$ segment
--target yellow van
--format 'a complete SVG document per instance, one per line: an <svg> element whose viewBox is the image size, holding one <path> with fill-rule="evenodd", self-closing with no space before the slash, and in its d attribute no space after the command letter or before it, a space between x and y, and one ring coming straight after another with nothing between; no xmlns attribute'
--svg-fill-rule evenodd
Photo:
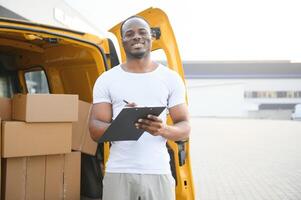
<svg viewBox="0 0 301 200"><path fill-rule="evenodd" d="M104 72L117 65L125 59L124 49L120 49L122 61L119 61L113 42L108 38L102 38L87 33L44 25L23 21L4 18L0 18L0 97L6 97L11 98L13 94L18 93L78 94L80 100L88 102L92 102L92 90L95 80ZM153 51L163 49L167 59L167 65L178 73L184 79L183 67L174 35L170 24L166 15L162 10L155 8L150 8L137 14L148 20L157 39L153 43ZM189 141L180 141L178 142L168 141L168 149L172 159L170 163L173 175L176 181L176 194L177 200L194 200L194 186L193 182L190 162ZM90 171L84 171L90 168L84 165L92 159L100 160L100 164L96 163L97 167L104 167L109 154L110 147L108 143L99 144L97 156L90 158L87 154L82 161L82 175L81 188L83 196L94 196L85 193L93 193L93 183L89 179L97 178L100 183L103 169L96 170L94 174ZM120 45L120 23L108 31L115 33ZM172 123L170 117L168 123Z"/></svg>

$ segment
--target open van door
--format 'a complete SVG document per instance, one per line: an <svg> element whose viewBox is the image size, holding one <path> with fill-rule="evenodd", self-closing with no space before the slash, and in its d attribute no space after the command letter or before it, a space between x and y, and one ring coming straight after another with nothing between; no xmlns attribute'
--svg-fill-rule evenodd
<svg viewBox="0 0 301 200"><path fill-rule="evenodd" d="M17 93L77 94L80 100L90 104L92 101L93 86L98 76L110 68L112 64L116 64L117 62L112 52L114 52L109 39L105 38L101 38L87 33L25 21L3 18L0 17L0 100L4 97L10 102L10 98ZM81 170L81 195L93 198L101 198L102 171L100 168L103 156L99 154L103 152L100 145L98 153L99 157L94 156L95 152L89 154L85 151L81 150L82 154L82 165L72 165L78 170L73 170L75 173ZM3 187L2 194L9 199L16 199L14 195L19 194L24 195L23 191L18 192L16 188L25 188L25 186L17 187L16 184L23 184L16 180L11 180L11 184L6 186L6 182L1 183ZM56 192L65 191L59 184L55 183L58 186L50 193L51 197L47 196L45 191L45 198L56 199L53 195ZM80 191L78 187L76 190L72 191L73 199L80 199ZM77 143L81 148L82 141L86 141L84 135L77 135L84 140ZM11 113L6 112L6 118L11 119ZM6 172L2 171L2 177L4 177ZM36 190L34 194L44 191ZM80 182L74 181L72 182L78 185ZM73 176L79 179L79 174ZM85 119L84 112L81 118ZM5 191L14 191L13 194ZM4 119L0 112L0 118ZM40 174L34 175L37 178Z"/></svg>
<svg viewBox="0 0 301 200"><path fill-rule="evenodd" d="M174 34L171 26L167 16L163 11L157 8L149 8L137 14L147 20L151 26L152 32L155 36L155 40L153 42L152 51L156 51L162 49L165 54L167 62L167 66L178 73L184 81L184 76L182 64L178 48ZM170 154L171 160L170 164L172 172L176 182L176 200L194 200L194 187L192 175L190 162L189 147L189 140L187 141L180 141L178 142L168 141L168 149ZM122 47L122 42L120 32L121 22L109 30L111 32L116 35L119 43L122 61L125 61L126 56L124 51ZM168 117L168 123L172 123L171 117Z"/></svg>

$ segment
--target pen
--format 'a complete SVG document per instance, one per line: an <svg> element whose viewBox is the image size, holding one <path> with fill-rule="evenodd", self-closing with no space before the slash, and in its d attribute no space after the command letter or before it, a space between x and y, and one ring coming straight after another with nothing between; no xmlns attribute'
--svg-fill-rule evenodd
<svg viewBox="0 0 301 200"><path fill-rule="evenodd" d="M129 104L129 102L125 100L123 100L124 103Z"/></svg>

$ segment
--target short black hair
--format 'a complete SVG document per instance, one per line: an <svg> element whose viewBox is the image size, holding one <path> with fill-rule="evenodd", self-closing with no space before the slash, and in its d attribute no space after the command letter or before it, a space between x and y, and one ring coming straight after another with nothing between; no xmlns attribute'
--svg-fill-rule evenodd
<svg viewBox="0 0 301 200"><path fill-rule="evenodd" d="M136 18L141 19L147 23L151 30L151 27L149 23L146 19L142 17L137 15L134 15L124 20L121 24L120 29L120 34L122 39L123 37L123 27L126 22L131 19Z"/></svg>

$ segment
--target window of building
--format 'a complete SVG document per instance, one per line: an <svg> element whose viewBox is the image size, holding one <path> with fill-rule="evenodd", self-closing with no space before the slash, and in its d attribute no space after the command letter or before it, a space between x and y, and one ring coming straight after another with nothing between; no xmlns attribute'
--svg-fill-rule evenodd
<svg viewBox="0 0 301 200"><path fill-rule="evenodd" d="M301 98L301 91L245 91L244 93L244 97L248 99L257 98Z"/></svg>

